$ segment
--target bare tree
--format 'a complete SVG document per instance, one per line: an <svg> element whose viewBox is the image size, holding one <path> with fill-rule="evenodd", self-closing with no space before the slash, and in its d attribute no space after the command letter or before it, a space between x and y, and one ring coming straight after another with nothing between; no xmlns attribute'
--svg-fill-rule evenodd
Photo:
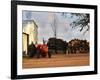
<svg viewBox="0 0 100 80"><path fill-rule="evenodd" d="M69 25L73 26L71 27L74 28L80 27L80 32L85 28L86 28L85 32L82 34L85 34L88 30L89 32L90 24L89 26L90 20L90 15L89 14L79 13L69 13L71 14L71 18L76 17L78 18L76 19ZM67 17L67 13L64 13L63 11L62 16L66 18Z"/></svg>
<svg viewBox="0 0 100 80"><path fill-rule="evenodd" d="M76 14L72 14L74 17L74 15L78 17L79 17L79 18L71 23L72 26L75 27L77 26L80 27L80 33L86 26L86 31L83 33L87 33L85 32L89 31L90 25L89 26L90 20L90 15L88 14L82 14L78 13Z"/></svg>

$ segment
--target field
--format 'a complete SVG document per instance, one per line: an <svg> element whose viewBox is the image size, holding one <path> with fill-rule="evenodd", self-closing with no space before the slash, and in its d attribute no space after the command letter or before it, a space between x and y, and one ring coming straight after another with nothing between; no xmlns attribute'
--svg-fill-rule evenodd
<svg viewBox="0 0 100 80"><path fill-rule="evenodd" d="M60 67L75 66L82 66L89 65L90 60L89 62L90 59L89 58L89 54L87 53L79 53L77 54L66 54L68 55L62 54L56 54L51 56L53 57L49 58L48 57L44 58L38 58L40 59L34 58L26 58L28 57L24 58L23 59L22 66L24 69L29 68L38 68L53 67Z"/></svg>

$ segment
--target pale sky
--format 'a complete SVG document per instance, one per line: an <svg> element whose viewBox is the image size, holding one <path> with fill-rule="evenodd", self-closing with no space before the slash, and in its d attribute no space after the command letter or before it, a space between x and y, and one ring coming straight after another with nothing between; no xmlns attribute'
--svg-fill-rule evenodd
<svg viewBox="0 0 100 80"><path fill-rule="evenodd" d="M86 35L83 35L84 30L85 32L85 27L84 29L81 33L79 30L79 28L73 29L75 28L72 28L70 24L72 21L77 19L77 17L75 16L73 17L72 18L70 13L67 13L67 17L62 16L62 13L60 12L55 12L57 13L51 12L43 12L29 11L23 11L23 18L21 19L26 20L34 20L38 27L38 38L39 42L42 42L43 38L47 41L50 37L54 37L54 34L52 29L54 20L54 16L55 16L56 26L57 34L57 38L63 39L65 41L70 41L70 40L75 38L79 39L83 39L83 40L85 39L89 41L90 36L90 32L89 31L84 34Z"/></svg>

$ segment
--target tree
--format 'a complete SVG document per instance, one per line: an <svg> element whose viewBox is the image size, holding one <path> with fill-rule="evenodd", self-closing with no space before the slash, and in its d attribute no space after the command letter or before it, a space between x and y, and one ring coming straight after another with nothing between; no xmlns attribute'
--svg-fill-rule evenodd
<svg viewBox="0 0 100 80"><path fill-rule="evenodd" d="M85 34L88 30L89 32L90 24L89 26L90 20L90 15L89 14L77 13L70 13L71 15L71 18L76 17L78 18L76 19L70 24L72 27L73 28L79 27L80 28L80 32L85 28L86 28L85 32L82 34ZM67 17L67 13L62 13L62 16ZM68 13L68 14L69 14L69 13Z"/></svg>
<svg viewBox="0 0 100 80"><path fill-rule="evenodd" d="M68 46L68 44L65 40L64 42L63 39L51 38L49 38L47 45L48 45L48 49L55 50L55 46L56 48L57 53L59 49L59 51L62 51L65 53L66 53L66 50ZM55 44L56 41L56 46Z"/></svg>

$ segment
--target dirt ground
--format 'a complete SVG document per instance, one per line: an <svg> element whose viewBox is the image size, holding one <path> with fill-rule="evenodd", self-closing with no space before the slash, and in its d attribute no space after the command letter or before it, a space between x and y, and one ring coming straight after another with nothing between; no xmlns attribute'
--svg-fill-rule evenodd
<svg viewBox="0 0 100 80"><path fill-rule="evenodd" d="M89 54L87 53L81 53L83 54L80 53L78 54L66 54L68 55L63 54L62 55L60 54L51 55L53 56L51 58L45 57L47 58L38 58L40 59L34 58L29 59L31 58L23 58L23 60L22 64L23 68L40 68L55 67L60 67L75 66L82 66L89 65L90 61L89 60Z"/></svg>

